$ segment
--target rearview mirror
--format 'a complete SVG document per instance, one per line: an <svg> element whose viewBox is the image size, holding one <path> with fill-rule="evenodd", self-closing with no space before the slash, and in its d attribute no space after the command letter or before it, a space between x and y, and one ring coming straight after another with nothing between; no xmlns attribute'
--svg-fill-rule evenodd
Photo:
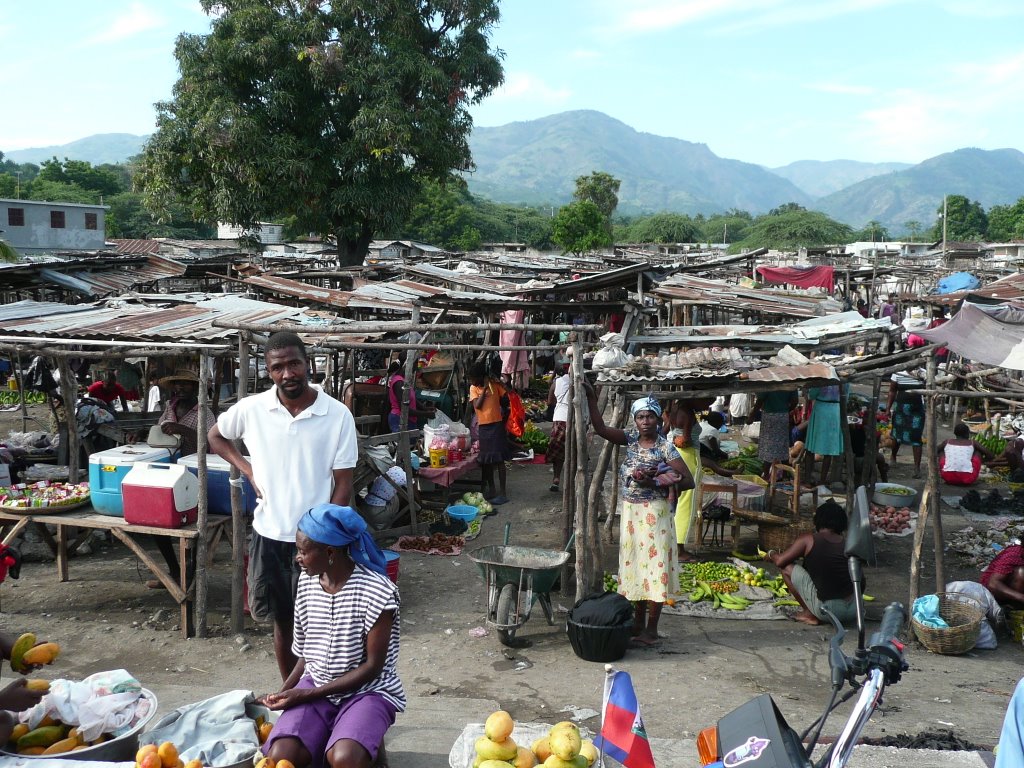
<svg viewBox="0 0 1024 768"><path fill-rule="evenodd" d="M876 565L876 560L871 533L869 515L870 507L866 488L862 486L856 489L853 507L848 514L848 526L845 543L845 553L847 557L853 556L870 566Z"/></svg>

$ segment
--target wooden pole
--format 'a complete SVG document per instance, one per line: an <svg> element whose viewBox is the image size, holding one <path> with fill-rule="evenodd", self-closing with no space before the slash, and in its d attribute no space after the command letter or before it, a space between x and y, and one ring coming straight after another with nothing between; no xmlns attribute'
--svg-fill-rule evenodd
<svg viewBox="0 0 1024 768"><path fill-rule="evenodd" d="M926 403L924 434L927 439L928 457L928 474L920 502L918 519L912 546L908 605L912 605L920 593L920 571L924 537L931 513L938 505L938 498L933 499L937 494L938 475L937 458L934 441L935 429L935 410L933 397L929 396ZM928 381L934 381L934 361L929 361Z"/></svg>
<svg viewBox="0 0 1024 768"><path fill-rule="evenodd" d="M621 461L621 446L616 445L614 451L612 462L614 469L612 489L610 496L610 506L605 523L606 540L610 543L614 540L614 530L615 518L618 511L619 477L619 468ZM618 418L613 420L613 426L624 430L629 412L627 405L627 398L623 392L616 393L621 401L621 406L618 412Z"/></svg>
<svg viewBox="0 0 1024 768"><path fill-rule="evenodd" d="M575 333L572 337L573 358L572 363L574 396L571 400L577 423L576 433L577 455L575 474L576 570L576 600L580 599L594 591L600 583L600 546L597 521L597 507L587 505L587 495L589 464L586 424L583 405L585 399L584 388L583 347Z"/></svg>
<svg viewBox="0 0 1024 768"><path fill-rule="evenodd" d="M852 512L856 485L855 480L855 464L848 413L848 394L845 386L840 384L839 393L840 414L844 448L845 468L846 509L848 515ZM821 478L827 483L828 478Z"/></svg>
<svg viewBox="0 0 1024 768"><path fill-rule="evenodd" d="M77 427L77 379L70 366L69 358L61 357L56 359L60 375L59 384L65 410L67 427L69 482L77 483L79 479L79 469L81 445Z"/></svg>
<svg viewBox="0 0 1024 768"><path fill-rule="evenodd" d="M928 500L930 505L929 512L933 524L936 591L943 591L945 586L944 571L944 538L939 491L939 474L937 448L937 412L938 396L930 396L926 404L926 437L925 446L927 450L928 472L927 484L931 486L931 493ZM937 361L934 356L929 359L927 366L927 388L933 389L937 367Z"/></svg>
<svg viewBox="0 0 1024 768"><path fill-rule="evenodd" d="M233 633L241 633L244 629L245 569L247 516L245 506L242 477L237 468L231 465L229 475L232 522L232 553L231 606L230 625ZM238 341L238 357L239 371L237 395L237 403L246 396L248 387L249 355L248 333L241 332ZM241 441L235 441L236 448L240 449Z"/></svg>
<svg viewBox="0 0 1024 768"><path fill-rule="evenodd" d="M400 416L400 431L404 432L408 430L408 425L411 391L415 384L414 377L416 358L416 354L409 349L406 356L404 375L405 381L402 392ZM419 325L420 313L420 305L414 304L412 311L413 325ZM409 344L416 344L421 335L415 331L409 331Z"/></svg>
<svg viewBox="0 0 1024 768"><path fill-rule="evenodd" d="M18 352L16 358L12 358L12 366L15 370L15 377L19 392L20 407L23 433L27 432L27 408L25 400L25 394L24 377L22 373L22 361L20 352Z"/></svg>
<svg viewBox="0 0 1024 768"><path fill-rule="evenodd" d="M877 432L877 411L879 402L881 386L881 378L875 378L872 387L872 394L868 409L864 426L865 432L865 445L864 458L861 476L861 485L868 487L870 497L874 487L878 445Z"/></svg>
<svg viewBox="0 0 1024 768"><path fill-rule="evenodd" d="M565 451L563 463L563 477L561 485L562 495L562 541L568 542L569 538L575 530L575 490L574 483L570 483L569 479L576 467L577 455L576 429L579 422L572 406L574 395L571 389L569 395L570 400L566 426L565 445ZM561 570L561 581L563 594L568 594L568 588L570 581L570 568L567 563Z"/></svg>
<svg viewBox="0 0 1024 768"><path fill-rule="evenodd" d="M378 334L387 332L398 333L434 331L454 331L458 332L473 331L528 330L544 332L602 332L606 328L599 324L584 324L580 325L558 324L503 323L489 320L482 323L454 323L432 324L401 322L356 322L333 326L309 326L290 323L254 323L220 320L215 320L210 323L215 327L246 330L261 333L271 333L279 331L290 331L305 336L313 336L347 334Z"/></svg>
<svg viewBox="0 0 1024 768"><path fill-rule="evenodd" d="M207 558L208 498L207 433L212 426L208 424L207 411L209 404L209 359L205 352L201 352L199 359L198 416L197 435L197 458L199 493L197 520L198 535L196 539L195 566L195 612L196 636L202 638L207 637L207 612L208 590Z"/></svg>

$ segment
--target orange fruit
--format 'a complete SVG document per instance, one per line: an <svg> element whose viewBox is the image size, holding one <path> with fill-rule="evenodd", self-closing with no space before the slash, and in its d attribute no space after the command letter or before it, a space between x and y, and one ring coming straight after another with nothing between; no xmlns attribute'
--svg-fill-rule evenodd
<svg viewBox="0 0 1024 768"><path fill-rule="evenodd" d="M184 768L204 768L201 760L197 759L193 759L185 763Z"/></svg>
<svg viewBox="0 0 1024 768"><path fill-rule="evenodd" d="M283 759L276 762L275 768L295 768L294 764L290 761L286 759Z"/></svg>
<svg viewBox="0 0 1024 768"><path fill-rule="evenodd" d="M161 759L159 755L156 751L149 751L137 763L138 768L163 768Z"/></svg>
<svg viewBox="0 0 1024 768"><path fill-rule="evenodd" d="M174 744L168 741L161 744L158 748L158 754L163 768L176 768L179 759L177 750Z"/></svg>
<svg viewBox="0 0 1024 768"><path fill-rule="evenodd" d="M273 728L273 724L269 722L264 722L258 726L258 739L260 744L264 744L267 740Z"/></svg>
<svg viewBox="0 0 1024 768"><path fill-rule="evenodd" d="M135 760L138 765L140 765L147 754L157 754L158 747L154 744L146 744L138 749Z"/></svg>

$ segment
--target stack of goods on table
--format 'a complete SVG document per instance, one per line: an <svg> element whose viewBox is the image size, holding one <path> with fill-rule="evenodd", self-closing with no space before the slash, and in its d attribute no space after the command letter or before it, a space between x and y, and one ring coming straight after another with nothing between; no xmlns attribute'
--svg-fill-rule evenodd
<svg viewBox="0 0 1024 768"><path fill-rule="evenodd" d="M741 611L749 607L754 600L739 593L744 586L749 588L752 596L768 598L773 597L776 606L791 606L797 604L791 598L782 576L768 577L763 568L755 568L744 563L742 567L730 563L708 562L683 563L680 578L680 593L692 603L709 601L714 609Z"/></svg>
<svg viewBox="0 0 1024 768"><path fill-rule="evenodd" d="M11 510L47 510L58 511L62 508L76 507L90 501L90 487L88 483L66 483L42 481L30 484L23 483L8 487L0 487L0 508Z"/></svg>
<svg viewBox="0 0 1024 768"><path fill-rule="evenodd" d="M472 768L531 768L542 765L546 768L590 768L598 758L598 751L592 741L582 738L579 728L572 722L564 721L552 726L545 735L534 740L530 747L519 745L511 738L516 726L509 714L504 711L496 711L489 716L484 725L484 735L475 740Z"/></svg>

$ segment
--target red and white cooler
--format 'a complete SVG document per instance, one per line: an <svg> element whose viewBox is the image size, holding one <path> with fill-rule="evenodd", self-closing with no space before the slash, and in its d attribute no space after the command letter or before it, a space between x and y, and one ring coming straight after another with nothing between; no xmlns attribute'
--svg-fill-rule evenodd
<svg viewBox="0 0 1024 768"><path fill-rule="evenodd" d="M136 463L124 477L121 485L124 509L124 518L127 523L167 528L177 528L196 521L199 496L198 478L181 465L157 463Z"/></svg>

